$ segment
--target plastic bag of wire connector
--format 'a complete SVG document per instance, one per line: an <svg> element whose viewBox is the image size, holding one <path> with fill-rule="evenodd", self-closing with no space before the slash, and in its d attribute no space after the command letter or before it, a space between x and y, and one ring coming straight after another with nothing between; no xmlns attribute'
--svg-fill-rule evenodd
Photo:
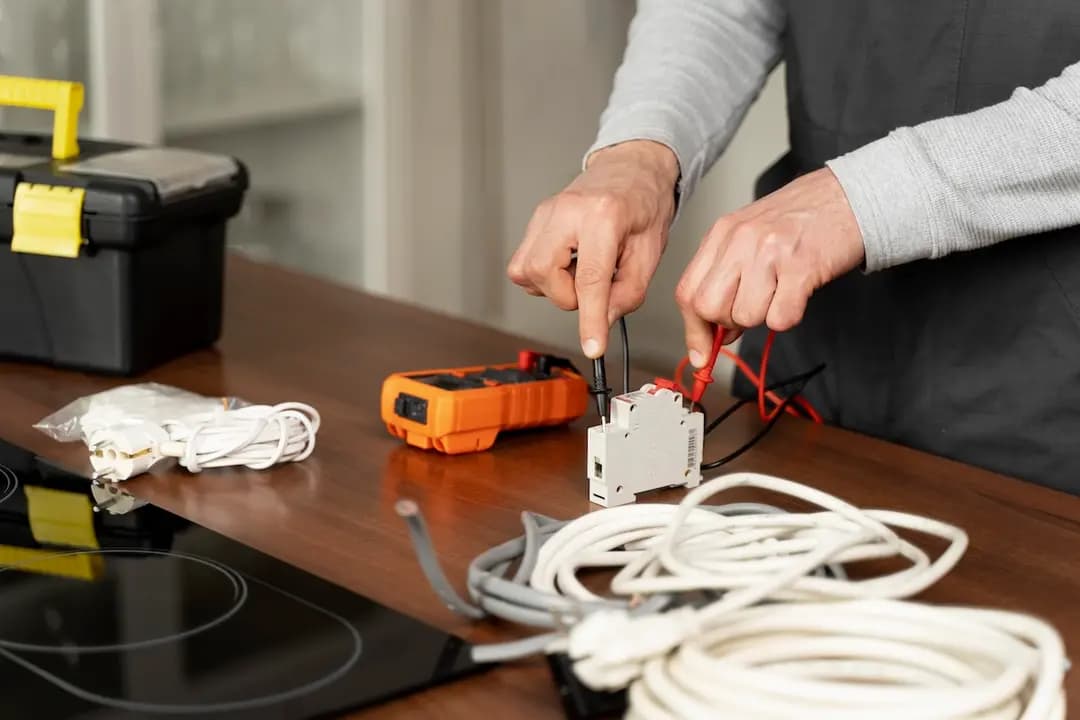
<svg viewBox="0 0 1080 720"><path fill-rule="evenodd" d="M75 400L36 423L34 427L59 442L86 441L97 430L146 421L159 425L167 420L198 414L235 409L247 406L248 402L232 397L209 397L171 386L154 383L141 383L118 387Z"/></svg>

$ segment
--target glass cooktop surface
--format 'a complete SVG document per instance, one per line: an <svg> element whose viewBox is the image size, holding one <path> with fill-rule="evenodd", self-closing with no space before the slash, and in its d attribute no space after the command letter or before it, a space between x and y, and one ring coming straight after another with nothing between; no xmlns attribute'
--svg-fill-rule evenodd
<svg viewBox="0 0 1080 720"><path fill-rule="evenodd" d="M114 506L95 513L94 506L130 501L130 497L96 497L90 482L0 440L0 716L54 720L123 720L152 717L191 717L230 720L334 717L397 696L418 691L476 671L466 643L379 604L148 504L119 514Z"/></svg>

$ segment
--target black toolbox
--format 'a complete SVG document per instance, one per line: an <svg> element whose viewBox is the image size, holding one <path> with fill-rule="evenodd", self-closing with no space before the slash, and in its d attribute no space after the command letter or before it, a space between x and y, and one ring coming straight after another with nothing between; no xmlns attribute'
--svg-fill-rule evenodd
<svg viewBox="0 0 1080 720"><path fill-rule="evenodd" d="M110 374L133 375L195 350L211 346L220 336L222 323L226 222L240 211L248 180L244 165L233 157L170 148L75 140L83 89L77 83L0 76L0 104L55 110L53 135L0 133L0 357Z"/></svg>

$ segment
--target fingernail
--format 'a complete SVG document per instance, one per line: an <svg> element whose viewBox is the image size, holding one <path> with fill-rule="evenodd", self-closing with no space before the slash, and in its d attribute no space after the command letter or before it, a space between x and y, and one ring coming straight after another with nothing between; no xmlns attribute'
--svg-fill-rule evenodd
<svg viewBox="0 0 1080 720"><path fill-rule="evenodd" d="M582 345L582 349L587 358L594 359L600 355L600 346L598 341L592 338L588 338Z"/></svg>
<svg viewBox="0 0 1080 720"><path fill-rule="evenodd" d="M706 360L703 354L695 350L689 350L689 359L691 364L696 368L700 368L704 366Z"/></svg>

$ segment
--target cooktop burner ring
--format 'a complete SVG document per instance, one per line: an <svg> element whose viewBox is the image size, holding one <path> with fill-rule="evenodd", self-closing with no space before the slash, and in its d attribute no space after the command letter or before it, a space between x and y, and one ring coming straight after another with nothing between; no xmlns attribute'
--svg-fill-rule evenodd
<svg viewBox="0 0 1080 720"><path fill-rule="evenodd" d="M19 488L19 484L18 477L15 472L0 462L0 504L6 502Z"/></svg>
<svg viewBox="0 0 1080 720"><path fill-rule="evenodd" d="M252 698L203 703L182 704L122 699L108 696L83 688L56 675L15 652L0 642L0 657L5 657L64 691L89 702L124 711L146 714L201 715L209 713L224 713L236 711L247 711L286 702L308 695L334 683L345 676L359 661L363 652L364 642L359 631L344 617L328 609L258 578L250 579L324 615L344 628L352 640L352 648L348 657L335 669L315 680L290 688ZM176 553L158 552L164 555L175 555L200 560L208 560L198 556ZM224 564L220 567L235 573L238 579L244 581L244 577Z"/></svg>
<svg viewBox="0 0 1080 720"><path fill-rule="evenodd" d="M208 567L224 576L231 586L233 593L233 605L219 616L193 627L171 635L111 645L78 645L72 644L54 645L20 642L0 638L0 650L52 654L88 654L132 651L181 641L187 638L210 630L227 621L243 608L248 596L248 584L244 577L230 567L211 559L180 552L140 548L108 548L54 553L51 557L120 554L134 554L151 555L188 560ZM0 566L0 574L12 570L18 570L18 566Z"/></svg>

